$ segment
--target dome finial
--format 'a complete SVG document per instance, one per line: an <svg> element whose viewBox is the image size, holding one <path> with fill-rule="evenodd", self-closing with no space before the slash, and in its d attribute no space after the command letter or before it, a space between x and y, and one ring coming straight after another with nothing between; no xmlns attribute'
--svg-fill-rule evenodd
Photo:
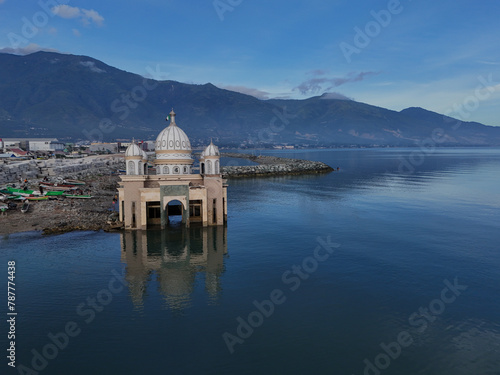
<svg viewBox="0 0 500 375"><path fill-rule="evenodd" d="M166 119L167 121L170 120L170 124L175 124L175 117L176 115L173 109L173 107L171 111L169 114Z"/></svg>

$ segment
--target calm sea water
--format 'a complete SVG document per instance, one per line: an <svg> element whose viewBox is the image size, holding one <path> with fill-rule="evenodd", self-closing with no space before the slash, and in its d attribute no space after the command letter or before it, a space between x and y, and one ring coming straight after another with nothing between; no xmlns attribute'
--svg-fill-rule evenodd
<svg viewBox="0 0 500 375"><path fill-rule="evenodd" d="M374 149L266 152L277 155L323 161L341 170L325 175L230 180L228 228L171 228L167 231L119 234L85 232L45 237L37 233L14 234L0 239L0 259L6 284L8 260L16 261L16 364L47 374L400 374L500 374L500 149L441 149L425 155L410 149ZM8 351L6 314L0 327L4 354ZM18 373L6 365L9 360L3 355L1 373Z"/></svg>

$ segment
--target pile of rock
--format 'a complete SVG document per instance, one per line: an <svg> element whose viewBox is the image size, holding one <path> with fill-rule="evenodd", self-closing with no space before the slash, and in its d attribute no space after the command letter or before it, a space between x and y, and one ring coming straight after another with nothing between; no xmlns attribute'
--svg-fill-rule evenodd
<svg viewBox="0 0 500 375"><path fill-rule="evenodd" d="M77 178L94 175L115 173L117 169L124 169L125 165L123 157L118 155L110 156L97 156L74 159L62 159L32 160L16 161L0 164L0 184L12 183L26 179L30 180L35 179L41 179L45 177L62 176L66 176L71 175Z"/></svg>
<svg viewBox="0 0 500 375"><path fill-rule="evenodd" d="M333 171L333 168L324 163L312 161L265 156L256 156L240 154L226 154L223 156L237 157L244 158L259 163L259 165L249 166L228 166L222 167L222 171L223 177L242 177L284 175L292 175L312 173L323 173Z"/></svg>

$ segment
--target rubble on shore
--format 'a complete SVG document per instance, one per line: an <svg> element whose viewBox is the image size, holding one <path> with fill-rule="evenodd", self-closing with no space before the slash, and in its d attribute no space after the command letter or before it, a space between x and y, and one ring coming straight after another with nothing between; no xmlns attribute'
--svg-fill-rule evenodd
<svg viewBox="0 0 500 375"><path fill-rule="evenodd" d="M82 179L88 184L84 188L89 188L93 197L89 199L73 199L61 197L55 197L51 200L37 201L31 201L28 213L22 213L19 208L7 211L5 216L0 216L0 235L18 232L31 231L41 231L45 234L56 234L79 230L87 230L92 231L105 230L109 227L107 223L109 217L118 206L113 204L113 199L117 192L119 176L114 174L90 176ZM19 207L23 204L18 202Z"/></svg>

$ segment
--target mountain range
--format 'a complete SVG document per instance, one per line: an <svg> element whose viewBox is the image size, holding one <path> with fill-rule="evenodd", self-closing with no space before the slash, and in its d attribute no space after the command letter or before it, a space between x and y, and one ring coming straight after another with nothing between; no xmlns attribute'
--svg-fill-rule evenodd
<svg viewBox="0 0 500 375"><path fill-rule="evenodd" d="M173 107L177 115L176 122L188 135L193 145L206 144L211 138L221 146L251 147L289 144L317 147L356 145L373 146L412 146L430 142L447 146L477 146L500 145L500 127L488 126L474 122L464 122L413 106L398 112L351 100L338 99L328 94L302 100L280 99L261 100L252 96L219 88L210 83L199 85L182 83L170 80L153 80L115 68L91 57L47 52L38 52L23 56L0 53L0 137L56 137L63 140L109 141L127 139L153 140L166 125L165 118Z"/></svg>

